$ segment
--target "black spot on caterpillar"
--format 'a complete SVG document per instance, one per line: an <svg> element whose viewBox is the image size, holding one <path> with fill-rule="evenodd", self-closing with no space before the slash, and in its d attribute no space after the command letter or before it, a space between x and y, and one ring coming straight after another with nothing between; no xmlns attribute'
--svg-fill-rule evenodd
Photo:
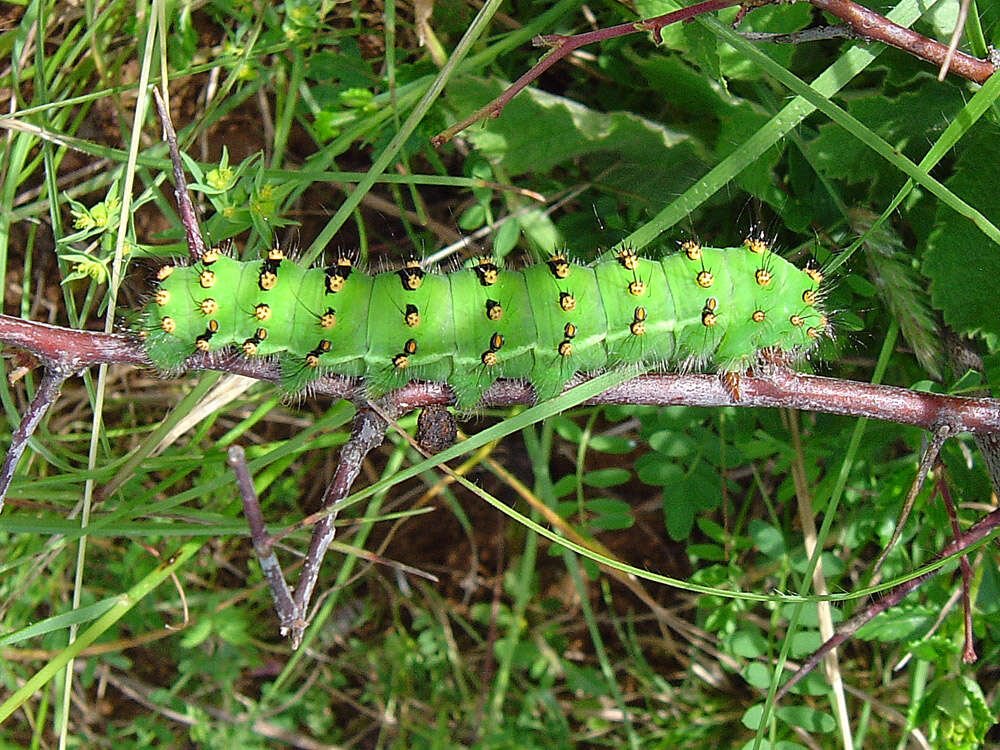
<svg viewBox="0 0 1000 750"><path fill-rule="evenodd" d="M741 372L756 365L764 348L802 357L830 330L821 306L821 272L812 264L801 270L755 239L740 247L720 249L685 242L680 252L659 260L645 259L626 248L589 266L574 264L562 253L522 270L503 269L490 258L476 259L471 267L440 274L424 272L415 261L392 273L366 274L344 256L325 267L305 268L274 248L261 261L238 261L214 249L193 266L164 266L143 323L146 349L154 365L173 372L194 352L236 348L248 357L272 356L281 363L284 389L297 393L322 373L364 378L370 396L379 396L414 380L446 382L454 390L458 408L473 408L487 387L500 377L530 381L540 401L558 395L572 375L629 366L637 370L677 368Z"/></svg>

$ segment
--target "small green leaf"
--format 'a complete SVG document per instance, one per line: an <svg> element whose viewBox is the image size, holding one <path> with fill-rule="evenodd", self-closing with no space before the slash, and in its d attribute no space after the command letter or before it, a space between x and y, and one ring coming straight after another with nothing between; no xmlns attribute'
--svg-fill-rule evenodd
<svg viewBox="0 0 1000 750"><path fill-rule="evenodd" d="M694 560L719 562L727 559L726 552L722 546L715 544L691 544L686 547L687 554Z"/></svg>
<svg viewBox="0 0 1000 750"><path fill-rule="evenodd" d="M510 218L501 225L494 236L493 245L494 253L499 257L504 257L510 253L516 246L520 237L521 229L519 221L515 218Z"/></svg>
<svg viewBox="0 0 1000 750"><path fill-rule="evenodd" d="M983 387L983 374L975 370L967 370L957 381L950 386L949 393L953 394L976 390Z"/></svg>
<svg viewBox="0 0 1000 750"><path fill-rule="evenodd" d="M762 690L769 688L773 676L773 672L767 665L755 661L747 664L742 673L743 678L752 686Z"/></svg>
<svg viewBox="0 0 1000 750"><path fill-rule="evenodd" d="M764 703L758 703L746 710L741 718L743 725L752 731L756 731L759 727L763 714Z"/></svg>
<svg viewBox="0 0 1000 750"><path fill-rule="evenodd" d="M771 560L777 560L784 556L787 551L783 535L780 530L769 524L755 519L749 523L749 532L758 550Z"/></svg>
<svg viewBox="0 0 1000 750"><path fill-rule="evenodd" d="M770 652L767 641L758 629L743 628L735 632L727 639L730 650L737 655L750 659L754 659Z"/></svg>
<svg viewBox="0 0 1000 750"><path fill-rule="evenodd" d="M583 476L583 482L588 485L594 487L603 488L612 487L627 483L631 479L632 475L630 471L620 468L606 468L585 473Z"/></svg>
<svg viewBox="0 0 1000 750"><path fill-rule="evenodd" d="M783 721L811 732L829 733L836 729L836 722L833 716L828 713L819 711L805 706L779 706L775 713Z"/></svg>
<svg viewBox="0 0 1000 750"><path fill-rule="evenodd" d="M463 231L470 232L479 228L485 224L485 212L484 208L481 204L477 203L469 206L459 219L459 226Z"/></svg>
<svg viewBox="0 0 1000 750"><path fill-rule="evenodd" d="M595 516L589 521L590 526L596 529L607 530L617 530L629 528L634 524L631 506L626 502L613 498L599 498L590 500L585 503L586 510Z"/></svg>
<svg viewBox="0 0 1000 750"><path fill-rule="evenodd" d="M898 605L898 606L877 616L858 630L856 636L864 640L890 642L898 641L908 637L917 632L925 632L931 626L938 616L937 611L927 607Z"/></svg>
<svg viewBox="0 0 1000 750"><path fill-rule="evenodd" d="M65 276L62 283L66 284L74 280L89 278L98 283L105 283L109 274L108 269L109 259L103 260L84 253L61 253L60 257L64 260L73 264L73 271Z"/></svg>
<svg viewBox="0 0 1000 750"><path fill-rule="evenodd" d="M563 416L556 416L552 418L553 426L557 434L565 440L578 444L583 438L584 433L582 428L573 420Z"/></svg>
<svg viewBox="0 0 1000 750"><path fill-rule="evenodd" d="M625 454L635 450L637 444L635 440L616 436L604 435L597 435L592 437L588 444L591 449L598 452L617 455Z"/></svg>
<svg viewBox="0 0 1000 750"><path fill-rule="evenodd" d="M792 635L789 653L794 658L799 658L807 656L819 648L823 644L823 639L818 630L801 630Z"/></svg>
<svg viewBox="0 0 1000 750"><path fill-rule="evenodd" d="M555 483L553 487L553 493L556 498L560 498L574 491L578 486L578 477L574 474L570 474L560 477Z"/></svg>

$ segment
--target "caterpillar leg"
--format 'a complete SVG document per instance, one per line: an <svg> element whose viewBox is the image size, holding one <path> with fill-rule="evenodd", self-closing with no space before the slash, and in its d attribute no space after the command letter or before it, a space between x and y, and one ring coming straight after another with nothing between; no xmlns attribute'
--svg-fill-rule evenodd
<svg viewBox="0 0 1000 750"><path fill-rule="evenodd" d="M436 454L450 447L457 441L457 424L455 418L446 407L438 405L432 405L423 408L418 417L416 439L419 446L430 454Z"/></svg>
<svg viewBox="0 0 1000 750"><path fill-rule="evenodd" d="M723 386L733 401L738 403L742 401L742 393L740 388L741 382L741 376L739 372L731 371L722 372L720 379Z"/></svg>

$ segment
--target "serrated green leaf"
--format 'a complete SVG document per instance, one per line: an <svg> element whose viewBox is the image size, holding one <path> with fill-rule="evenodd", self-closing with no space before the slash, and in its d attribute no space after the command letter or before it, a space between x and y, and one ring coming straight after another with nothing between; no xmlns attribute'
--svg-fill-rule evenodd
<svg viewBox="0 0 1000 750"><path fill-rule="evenodd" d="M705 462L698 462L693 469L678 481L664 488L663 503L666 525L671 538L678 541L687 538L692 528L695 515L699 512L717 507L721 500L718 488L720 479L711 466Z"/></svg>
<svg viewBox="0 0 1000 750"><path fill-rule="evenodd" d="M505 106L503 118L489 120L483 127L469 130L466 135L482 153L496 163L508 175L543 172L578 158L587 157L593 174L602 173L602 184L611 189L626 190L632 195L641 196L652 206L661 207L691 183L686 176L702 172L707 161L702 148L688 135L627 112L604 113L583 106L572 100L529 88ZM454 80L449 87L449 103L458 114L473 111L500 93L504 84L496 80L468 78Z"/></svg>
<svg viewBox="0 0 1000 750"><path fill-rule="evenodd" d="M992 295L978 292L995 288L1000 274L1000 248L988 240L974 225L942 204L935 215L935 226L929 238L923 270L932 280L932 303L943 312L945 320L957 333L970 335L979 334L985 337L992 351L1000 349L1000 321ZM983 190L983 164L1000 164L1000 139L994 127L982 126L965 138L963 152L956 165L954 174L945 184L987 216L1000 217L1000 190Z"/></svg>

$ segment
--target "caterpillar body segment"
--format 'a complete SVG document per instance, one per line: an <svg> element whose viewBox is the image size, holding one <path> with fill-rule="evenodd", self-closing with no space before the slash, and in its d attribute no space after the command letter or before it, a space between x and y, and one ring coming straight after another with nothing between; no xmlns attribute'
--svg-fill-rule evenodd
<svg viewBox="0 0 1000 750"><path fill-rule="evenodd" d="M374 394L381 394L402 386L411 380L447 381L453 372L452 360L455 351L453 314L450 283L447 275L425 274L415 288L410 287L415 276L408 274L405 285L396 271L374 275L368 314L368 330L360 329L356 333L362 340L367 339L365 362L369 390Z"/></svg>
<svg viewBox="0 0 1000 750"><path fill-rule="evenodd" d="M637 371L675 367L740 372L757 365L761 349L779 349L801 357L830 329L821 309L820 274L799 269L759 243L724 250L686 243L679 253L654 261L624 249L588 266L571 263L563 254L521 270L501 268L488 258L476 259L475 265L445 274L424 273L415 262L400 270L368 275L343 258L326 267L306 268L273 249L262 261L239 261L218 252L193 265L160 272L157 291L147 306L144 325L146 353L158 368L175 372L196 351L232 350L249 357L275 357L281 365L284 389L298 393L323 373L363 378L369 394L376 397L414 380L447 382L453 389L459 409L472 409L485 391L499 377L530 381L540 400L558 395L572 375L627 366Z"/></svg>
<svg viewBox="0 0 1000 750"><path fill-rule="evenodd" d="M454 338L453 375L448 381L455 392L457 403L463 408L471 407L477 402L483 391L500 377L530 380L535 367L535 350L539 335L524 273L501 269L493 276L492 271L486 282L479 270L461 269L448 275L451 286L451 300L455 325Z"/></svg>

